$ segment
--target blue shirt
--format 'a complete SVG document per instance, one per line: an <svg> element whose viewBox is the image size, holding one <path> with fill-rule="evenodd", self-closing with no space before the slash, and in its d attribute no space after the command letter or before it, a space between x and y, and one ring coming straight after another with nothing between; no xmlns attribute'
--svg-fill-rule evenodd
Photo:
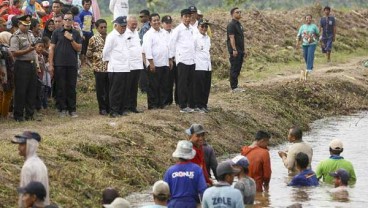
<svg viewBox="0 0 368 208"><path fill-rule="evenodd" d="M336 24L335 18L333 16L329 16L327 17L322 17L320 21L320 25L322 29L322 37L332 37L333 35L334 30L333 30Z"/></svg>
<svg viewBox="0 0 368 208"><path fill-rule="evenodd" d="M193 203L197 203L197 200L200 193L201 197L207 187L202 170L198 165L191 162L185 162L183 163L179 163L170 167L166 172L164 176L164 181L167 182L170 188L171 197L170 200L169 205L172 200L178 200L182 199L189 202Z"/></svg>
<svg viewBox="0 0 368 208"><path fill-rule="evenodd" d="M80 12L79 17L81 21L81 28L84 36L90 37L93 36L92 26L93 24L93 15L90 11L82 10L84 11Z"/></svg>
<svg viewBox="0 0 368 208"><path fill-rule="evenodd" d="M202 208L244 208L243 198L241 193L239 190L232 187L228 183L224 182L219 182L219 183L212 187L207 189L204 193L202 203Z"/></svg>
<svg viewBox="0 0 368 208"><path fill-rule="evenodd" d="M290 183L289 182L288 186L318 186L319 184L318 180L316 176L315 172L310 169L305 169L307 170L304 170L294 177Z"/></svg>
<svg viewBox="0 0 368 208"><path fill-rule="evenodd" d="M151 27L149 21L145 22L139 32L139 37L141 40L141 45L143 42L143 37L144 35L150 28Z"/></svg>

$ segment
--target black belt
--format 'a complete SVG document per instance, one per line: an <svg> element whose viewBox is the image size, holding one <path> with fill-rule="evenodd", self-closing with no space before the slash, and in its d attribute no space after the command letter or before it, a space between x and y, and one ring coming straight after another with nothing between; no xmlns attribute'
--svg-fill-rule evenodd
<svg viewBox="0 0 368 208"><path fill-rule="evenodd" d="M21 62L34 63L36 61L32 60L15 60Z"/></svg>

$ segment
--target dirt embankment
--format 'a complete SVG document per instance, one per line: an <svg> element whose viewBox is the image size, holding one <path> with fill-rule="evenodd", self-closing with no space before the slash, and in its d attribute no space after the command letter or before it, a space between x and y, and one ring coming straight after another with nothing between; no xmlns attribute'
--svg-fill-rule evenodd
<svg viewBox="0 0 368 208"><path fill-rule="evenodd" d="M97 115L95 96L87 87L82 88L88 93L79 93L78 97L79 119L59 118L53 110L49 110L41 122L26 122L21 124L13 122L1 122L0 159L0 207L15 207L17 199L16 187L19 183L19 175L23 159L18 156L17 147L9 142L10 138L21 131L28 130L38 131L43 137L39 152L40 157L44 160L49 170L51 197L52 201L65 207L99 207L101 191L108 186L117 187L122 195L143 189L160 178L167 167L174 163L171 155L178 140L185 139L184 129L194 122L203 124L209 132L208 139L218 155L239 152L241 146L251 143L254 133L261 129L268 131L273 135L272 144L284 142L288 128L292 125L299 125L306 129L311 121L327 116L350 113L368 109L368 69L364 67L362 62L368 57L352 60L348 63L331 66L319 66L308 82L297 82L298 75L284 76L276 75L272 78L247 85L246 93L230 93L227 80L214 80L209 105L212 111L207 114L180 114L177 107L173 106L163 110L155 110L116 119L104 117ZM146 109L146 97L140 95L139 108ZM281 14L266 15L275 19ZM222 47L213 47L219 50L227 50ZM289 16L290 22L295 17ZM276 40L282 41L283 37Z"/></svg>

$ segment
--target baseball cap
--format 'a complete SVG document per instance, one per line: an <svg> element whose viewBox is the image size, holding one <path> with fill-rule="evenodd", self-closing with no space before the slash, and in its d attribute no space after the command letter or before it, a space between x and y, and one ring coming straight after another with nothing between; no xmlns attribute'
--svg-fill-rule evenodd
<svg viewBox="0 0 368 208"><path fill-rule="evenodd" d="M344 169L341 168L339 169L334 172L329 173L330 175L331 176L340 178L340 179L342 182L347 184L350 178L350 174Z"/></svg>
<svg viewBox="0 0 368 208"><path fill-rule="evenodd" d="M193 13L188 9L184 9L182 10L181 11L181 16Z"/></svg>
<svg viewBox="0 0 368 208"><path fill-rule="evenodd" d="M169 186L165 181L161 180L160 180L156 182L155 183L153 186L153 195L158 196L162 195L165 196L170 196L170 190Z"/></svg>
<svg viewBox="0 0 368 208"><path fill-rule="evenodd" d="M198 20L198 25L205 25L205 24L209 25L210 24L208 20L203 18L202 18Z"/></svg>
<svg viewBox="0 0 368 208"><path fill-rule="evenodd" d="M226 174L230 174L239 173L240 171L240 170L233 168L234 163L230 160L225 160L227 161L222 162L218 165L216 170L217 174L217 176L221 176Z"/></svg>
<svg viewBox="0 0 368 208"><path fill-rule="evenodd" d="M173 153L172 156L175 158L181 158L189 160L193 159L196 153L197 152L193 149L193 145L190 141L184 140L182 140L178 142L176 149Z"/></svg>
<svg viewBox="0 0 368 208"><path fill-rule="evenodd" d="M197 8L194 6L190 6L189 8L188 6L188 10L192 13L197 12Z"/></svg>
<svg viewBox="0 0 368 208"><path fill-rule="evenodd" d="M17 189L18 193L25 194L25 193L32 194L36 195L37 198L43 201L46 196L46 190L44 186L41 182L35 181L31 181L27 186L23 187L21 187Z"/></svg>
<svg viewBox="0 0 368 208"><path fill-rule="evenodd" d="M15 135L15 136L12 140L11 142L15 144L22 144L26 143L27 139L33 139L37 141L38 142L42 141L41 140L41 136L36 132L27 131L23 132L23 133L19 135Z"/></svg>
<svg viewBox="0 0 368 208"><path fill-rule="evenodd" d="M168 24L172 23L172 17L169 15L164 15L166 16L162 17L161 21L164 23Z"/></svg>
<svg viewBox="0 0 368 208"><path fill-rule="evenodd" d="M239 155L235 157L232 160L232 162L236 165L240 166L244 168L248 168L249 164L249 163L248 159L244 156L243 155Z"/></svg>
<svg viewBox="0 0 368 208"><path fill-rule="evenodd" d="M334 139L330 142L329 147L333 150L342 150L343 148L343 144L341 140L339 139Z"/></svg>
<svg viewBox="0 0 368 208"><path fill-rule="evenodd" d="M129 208L131 207L130 203L126 200L120 197L117 197L111 204L103 205L105 208Z"/></svg>
<svg viewBox="0 0 368 208"><path fill-rule="evenodd" d="M127 24L127 17L125 16L120 16L118 17L112 22L118 24L122 26L126 26Z"/></svg>
<svg viewBox="0 0 368 208"><path fill-rule="evenodd" d="M188 135L199 134L203 133L207 133L206 129L205 131L202 125L200 124L192 124L190 128L186 129L185 132Z"/></svg>

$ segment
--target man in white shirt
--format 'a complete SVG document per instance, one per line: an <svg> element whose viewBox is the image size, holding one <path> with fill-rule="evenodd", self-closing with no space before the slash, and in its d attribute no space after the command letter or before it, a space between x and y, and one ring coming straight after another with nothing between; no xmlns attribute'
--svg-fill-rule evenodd
<svg viewBox="0 0 368 208"><path fill-rule="evenodd" d="M127 26L127 16L120 16L113 21L114 25L114 30L108 34L106 38L105 45L103 51L103 61L108 61L108 67L110 88L109 94L110 112L110 116L114 118L123 115L127 115L126 109L123 108L127 105L123 102L128 102L127 95L128 95L127 88L128 90L127 84L128 76L130 71L129 66L129 51L127 46L127 42L126 38L125 33Z"/></svg>
<svg viewBox="0 0 368 208"><path fill-rule="evenodd" d="M120 16L128 16L129 12L129 1L127 0L110 0L109 8L110 10L113 14L113 18L116 19Z"/></svg>
<svg viewBox="0 0 368 208"><path fill-rule="evenodd" d="M168 42L166 38L166 34L164 30L160 28L160 17L158 13L154 13L150 15L150 23L151 27L146 33L143 38L143 49L145 56L147 60L146 62L148 66L148 89L147 93L148 105L148 109L164 108L164 102L166 101L168 92L167 85L168 81L169 63L169 47Z"/></svg>
<svg viewBox="0 0 368 208"><path fill-rule="evenodd" d="M171 37L170 46L170 58L176 57L175 58L177 64L178 74L178 93L180 112L187 113L194 112L193 87L193 81L195 66L195 53L194 46L193 29L190 25L191 13L189 9L183 9L181 12L182 23L175 28Z"/></svg>
<svg viewBox="0 0 368 208"><path fill-rule="evenodd" d="M197 8L195 6L192 6L188 7L188 8L191 13L191 17L190 24L193 28L194 33L192 34L196 34L199 33L198 26L198 15Z"/></svg>
<svg viewBox="0 0 368 208"><path fill-rule="evenodd" d="M42 160L37 156L37 152L39 144L41 140L41 136L37 132L25 131L21 135L17 135L10 141L14 144L18 144L19 155L24 157L25 161L21 170L20 187L24 187L32 181L36 181L42 183L45 189L46 194L43 205L50 205L49 194L49 186L48 171L46 166ZM26 206L22 200L23 194L21 194L18 201L19 207Z"/></svg>
<svg viewBox="0 0 368 208"><path fill-rule="evenodd" d="M177 90L178 92L177 81L177 69L176 65L175 60L173 60L173 64L171 69L169 70L168 87L168 96L165 102L165 105L171 105L175 99L175 103L178 104L178 95ZM162 17L161 21L163 30L166 34L166 40L171 40L172 30L173 32L172 17L169 15L165 15L167 16ZM175 92L174 89L174 84L175 86Z"/></svg>
<svg viewBox="0 0 368 208"><path fill-rule="evenodd" d="M136 29L138 24L137 18L133 16L129 16L127 23L127 28L125 36L126 37L126 41L128 45L129 57L129 68L130 70L128 78L128 84L129 100L126 107L130 112L137 113L141 113L137 109L137 103L138 83L140 74L144 67L143 66L142 47L140 41L139 35Z"/></svg>
<svg viewBox="0 0 368 208"><path fill-rule="evenodd" d="M210 50L211 44L209 36L207 34L207 30L209 25L208 20L204 19L200 19L198 22L198 29L199 33L194 36L195 46L195 62L194 85L194 101L196 106L195 111L206 113L208 112L207 105L210 91L211 83L211 65Z"/></svg>

